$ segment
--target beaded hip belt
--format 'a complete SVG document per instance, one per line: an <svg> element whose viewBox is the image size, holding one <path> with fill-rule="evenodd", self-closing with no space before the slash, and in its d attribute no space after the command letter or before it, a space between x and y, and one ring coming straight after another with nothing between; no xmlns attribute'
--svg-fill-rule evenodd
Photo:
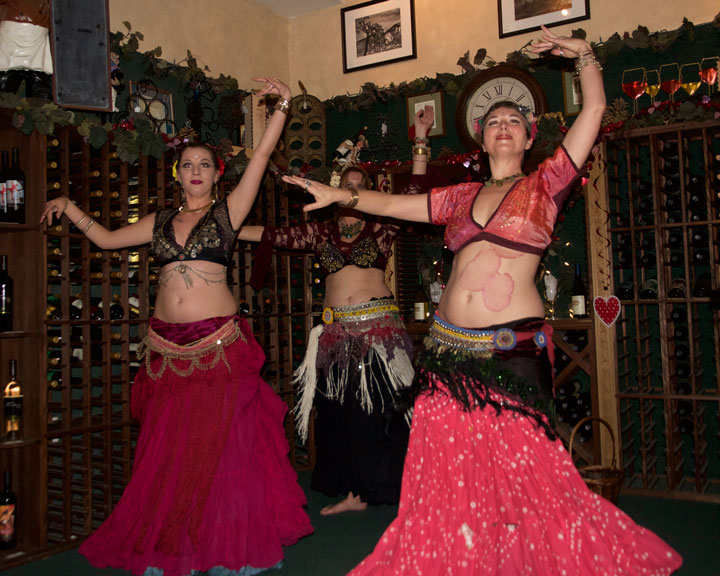
<svg viewBox="0 0 720 576"><path fill-rule="evenodd" d="M531 338L537 348L545 348L547 344L547 337L543 331L529 332L517 332L507 327L502 327L495 330L486 329L476 330L461 328L448 323L442 320L436 315L429 329L429 337L438 345L463 349L469 351L489 352L493 350L506 351L514 349L519 342L526 342Z"/></svg>
<svg viewBox="0 0 720 576"><path fill-rule="evenodd" d="M325 324L331 324L335 322L345 323L350 322L357 322L388 317L388 318L399 319L399 309L395 301L391 297L386 299L380 299L360 304L347 306L333 307L327 307L323 310L322 319Z"/></svg>

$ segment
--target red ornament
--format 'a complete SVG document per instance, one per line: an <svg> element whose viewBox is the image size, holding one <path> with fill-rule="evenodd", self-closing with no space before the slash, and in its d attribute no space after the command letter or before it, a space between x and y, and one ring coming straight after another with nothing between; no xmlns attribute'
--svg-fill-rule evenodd
<svg viewBox="0 0 720 576"><path fill-rule="evenodd" d="M620 299L613 295L606 299L599 296L593 300L593 306L595 313L602 322L608 327L612 326L620 315L621 307Z"/></svg>

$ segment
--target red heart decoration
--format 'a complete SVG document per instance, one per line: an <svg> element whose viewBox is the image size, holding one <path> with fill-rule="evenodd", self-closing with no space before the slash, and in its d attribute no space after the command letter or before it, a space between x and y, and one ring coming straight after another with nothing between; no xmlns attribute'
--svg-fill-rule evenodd
<svg viewBox="0 0 720 576"><path fill-rule="evenodd" d="M606 299L599 296L594 298L593 305L595 313L600 320L608 327L612 326L620 315L621 307L620 299L613 295Z"/></svg>

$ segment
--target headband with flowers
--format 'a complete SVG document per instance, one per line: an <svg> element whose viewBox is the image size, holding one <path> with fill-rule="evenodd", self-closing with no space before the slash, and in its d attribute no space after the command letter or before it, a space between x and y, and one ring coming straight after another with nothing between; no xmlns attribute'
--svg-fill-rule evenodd
<svg viewBox="0 0 720 576"><path fill-rule="evenodd" d="M537 126L537 120L532 110L528 107L508 101L509 102L500 104L496 107L507 107L515 109L522 114L528 123L529 129L529 135L530 139L534 140L537 134L538 129ZM487 117L487 113L481 118L475 119L474 126L475 132L482 137L482 129L483 131L482 121Z"/></svg>

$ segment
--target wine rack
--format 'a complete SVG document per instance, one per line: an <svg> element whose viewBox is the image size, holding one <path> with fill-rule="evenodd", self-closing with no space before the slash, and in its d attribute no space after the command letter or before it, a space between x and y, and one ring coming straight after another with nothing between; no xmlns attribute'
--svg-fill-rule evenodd
<svg viewBox="0 0 720 576"><path fill-rule="evenodd" d="M691 123L629 131L609 139L606 145L609 239L612 249L613 286L623 308L616 327L618 375L618 407L623 464L628 488L651 494L668 493L686 498L720 501L720 343L718 302L720 275L718 240L720 233L720 122Z"/></svg>
<svg viewBox="0 0 720 576"><path fill-rule="evenodd" d="M18 545L14 551L0 553L0 566L7 568L77 544L103 522L118 501L130 476L137 429L130 416L130 388L139 365L135 354L154 306L158 274L147 245L121 250L100 250L65 218L49 227L38 223L46 200L64 194L104 226L112 229L130 223L159 208L179 205L179 192L171 176L172 156L161 159L141 156L135 163L122 162L109 142L98 150L89 146L74 128L56 128L56 134L47 137L34 133L28 138L12 126L10 114L0 114L0 129L5 147L19 147L21 166L26 173L27 219L25 224L0 223L0 252L9 256L8 268L15 284L15 329L0 335L0 374L7 379L10 358L18 360L19 380L24 389L23 441L11 443L0 442L0 469L10 469L18 499ZM228 275L229 284L267 357L262 376L290 406L294 405L291 374L302 359L312 322L312 258L302 253L276 253L266 288L256 294L247 286L255 247L239 242ZM270 173L265 178L249 219L252 224L289 225L304 218L299 199ZM298 468L313 466L313 451L296 442L293 418L289 416L285 422L292 463ZM223 184L229 190L235 183Z"/></svg>

